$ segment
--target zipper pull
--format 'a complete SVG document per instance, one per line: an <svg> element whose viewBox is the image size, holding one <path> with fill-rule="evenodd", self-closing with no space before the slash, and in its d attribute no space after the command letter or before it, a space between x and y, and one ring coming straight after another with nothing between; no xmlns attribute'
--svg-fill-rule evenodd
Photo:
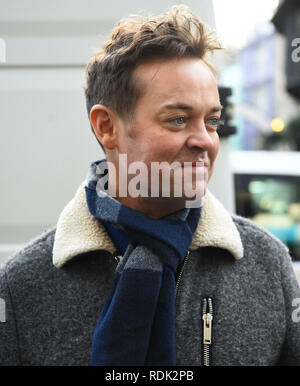
<svg viewBox="0 0 300 386"><path fill-rule="evenodd" d="M115 261L118 263L121 261L122 257L123 256L114 256Z"/></svg>
<svg viewBox="0 0 300 386"><path fill-rule="evenodd" d="M209 313L205 313L202 318L203 320L203 344L211 344L212 328L212 320L213 318L211 314Z"/></svg>

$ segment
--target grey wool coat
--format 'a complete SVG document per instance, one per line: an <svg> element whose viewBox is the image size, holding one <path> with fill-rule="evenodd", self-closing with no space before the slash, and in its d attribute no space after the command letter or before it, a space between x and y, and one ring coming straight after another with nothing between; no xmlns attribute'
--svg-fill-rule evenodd
<svg viewBox="0 0 300 386"><path fill-rule="evenodd" d="M177 277L176 320L177 365L205 365L219 366L242 365L300 365L300 322L295 305L300 298L300 290L287 249L283 244L266 231L247 219L230 215L216 198L208 191L204 198L201 218L192 243L189 256ZM55 227L44 232L11 258L0 268L0 297L5 304L5 321L0 321L0 365L89 365L92 337L101 310L108 294L118 260L115 247L101 223L89 213L86 202L83 182L72 199L62 212Z"/></svg>

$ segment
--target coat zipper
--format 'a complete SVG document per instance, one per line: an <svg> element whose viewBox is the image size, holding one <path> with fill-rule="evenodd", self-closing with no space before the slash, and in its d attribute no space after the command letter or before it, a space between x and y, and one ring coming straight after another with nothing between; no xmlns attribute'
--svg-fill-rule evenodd
<svg viewBox="0 0 300 386"><path fill-rule="evenodd" d="M188 251L184 259L179 275L177 279L176 286L176 295L178 290L180 282L183 272L185 266L189 257L190 253L190 251ZM117 254L113 255L114 260L115 260L118 265L122 258L122 256L121 256Z"/></svg>
<svg viewBox="0 0 300 386"><path fill-rule="evenodd" d="M208 297L202 299L202 312L203 328L203 332L202 355L202 364L205 366L210 366L211 364L212 356L211 358L212 336L212 332L213 310L213 305L212 298Z"/></svg>
<svg viewBox="0 0 300 386"><path fill-rule="evenodd" d="M175 293L176 294L175 297L177 296L178 291L180 282L182 277L183 271L188 260L190 255L190 251L188 251L183 261L181 269L177 279Z"/></svg>
<svg viewBox="0 0 300 386"><path fill-rule="evenodd" d="M202 355L202 365L206 366L210 366L212 361L211 346L212 348L212 332L213 310L213 302L211 297L206 297L202 299L202 310L203 332ZM179 274L177 279L176 286L176 298L177 296L179 287L184 269L188 261L190 255L190 251L188 251L185 257Z"/></svg>

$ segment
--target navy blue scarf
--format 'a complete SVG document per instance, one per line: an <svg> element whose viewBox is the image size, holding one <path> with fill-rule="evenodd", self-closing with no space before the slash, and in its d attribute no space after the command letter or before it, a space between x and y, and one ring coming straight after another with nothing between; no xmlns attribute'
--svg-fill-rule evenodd
<svg viewBox="0 0 300 386"><path fill-rule="evenodd" d="M125 232L130 242L123 257L117 267L113 280L110 293L102 310L93 336L91 358L91 365L105 366L176 365L175 322L175 273L182 263L190 245L200 217L200 208L184 209L161 219L157 220L123 205L105 193L99 195L99 186L103 193L105 187L100 184L102 175L97 176L97 166L101 161L96 161L91 165L86 190L86 198L89 211L102 222L110 224Z"/></svg>

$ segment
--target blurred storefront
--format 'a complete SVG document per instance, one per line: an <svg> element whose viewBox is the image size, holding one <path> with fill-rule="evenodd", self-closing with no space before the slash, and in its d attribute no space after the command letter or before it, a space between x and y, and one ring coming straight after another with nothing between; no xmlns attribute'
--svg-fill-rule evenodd
<svg viewBox="0 0 300 386"><path fill-rule="evenodd" d="M251 151L245 152L233 152L231 155L231 168L233 176L235 196L235 209L237 214L251 219L258 224L262 226L286 244L294 261L300 261L300 156L300 152L277 152Z"/></svg>
<svg viewBox="0 0 300 386"><path fill-rule="evenodd" d="M230 143L232 151L230 163L234 195L234 210L236 214L250 218L286 244L296 265L300 265L300 98L300 2L292 0L281 1L272 19L256 26L250 39L241 47L232 51L223 62L222 79L223 84L233 89L232 101L234 105L234 123L238 130L236 134L231 136Z"/></svg>

